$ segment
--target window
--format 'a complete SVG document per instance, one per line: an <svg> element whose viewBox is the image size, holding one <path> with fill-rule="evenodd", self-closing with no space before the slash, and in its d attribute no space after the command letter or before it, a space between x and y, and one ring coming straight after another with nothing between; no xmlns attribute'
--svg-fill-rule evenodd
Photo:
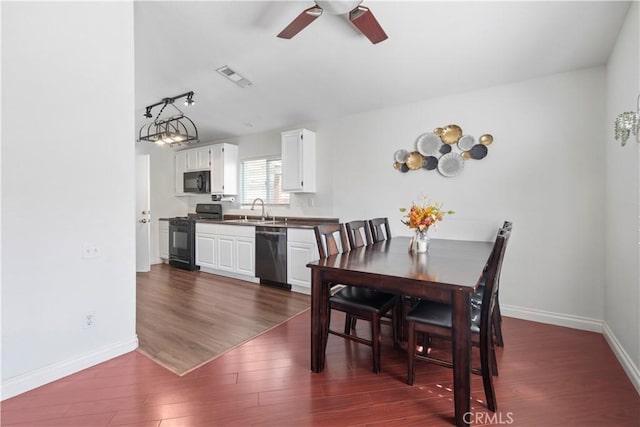
<svg viewBox="0 0 640 427"><path fill-rule="evenodd" d="M255 198L260 198L264 200L265 204L289 204L289 193L282 191L282 163L280 157L268 157L264 158L243 160L241 164L241 181L240 204L251 204Z"/></svg>

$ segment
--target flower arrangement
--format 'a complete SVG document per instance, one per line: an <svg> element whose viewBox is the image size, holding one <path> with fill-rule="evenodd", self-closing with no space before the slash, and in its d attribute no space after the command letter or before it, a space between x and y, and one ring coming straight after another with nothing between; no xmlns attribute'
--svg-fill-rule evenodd
<svg viewBox="0 0 640 427"><path fill-rule="evenodd" d="M407 208L400 208L401 212L405 213L401 222L411 228L424 233L430 226L437 227L437 222L441 221L446 214L454 214L455 212L451 210L447 211L441 210L442 204L438 202L432 202L425 198L422 204L412 204L407 214Z"/></svg>

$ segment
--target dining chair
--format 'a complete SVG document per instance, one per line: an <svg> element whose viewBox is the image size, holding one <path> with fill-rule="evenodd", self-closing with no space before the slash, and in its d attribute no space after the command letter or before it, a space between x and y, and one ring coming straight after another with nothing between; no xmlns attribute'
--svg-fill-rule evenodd
<svg viewBox="0 0 640 427"><path fill-rule="evenodd" d="M345 223L345 228L351 251L373 243L372 237L368 221L362 220L355 220ZM387 323L392 325L392 327L397 327L396 334L401 334L401 321L402 317L401 307L398 306L396 310L392 310L392 313L387 313L382 316L381 322ZM356 328L357 322L357 318L349 315L346 316L344 333L349 333ZM395 313L399 313L395 322L392 320ZM400 305L401 300L399 297L397 301Z"/></svg>
<svg viewBox="0 0 640 427"><path fill-rule="evenodd" d="M499 301L499 293L496 297L494 312L492 316L493 326L493 334L497 346L504 347L504 342L502 330L502 318ZM472 304L474 304L479 307L481 305L485 286L485 275L483 272L483 276L477 290L472 294L471 299ZM511 221L504 221L502 228L511 231L513 224Z"/></svg>
<svg viewBox="0 0 640 427"><path fill-rule="evenodd" d="M350 322L345 321L345 332L332 330L329 324L329 333L372 347L373 372L378 373L380 369L380 321L382 316L390 311L395 310L397 306L397 296L367 288L351 286L347 285L329 296L330 309L344 312L347 317L365 320L370 322L371 341L351 334ZM329 256L350 251L344 225L340 224L322 224L314 227L320 257L325 258ZM395 319L392 328L394 345L398 345L396 329ZM398 319L397 314L391 318ZM325 336L325 345L328 340ZM340 248L337 246L340 241Z"/></svg>
<svg viewBox="0 0 640 427"><path fill-rule="evenodd" d="M377 242L387 240L391 238L391 234L390 229L388 218L384 217L379 218L373 218L368 221L373 241L373 242Z"/></svg>
<svg viewBox="0 0 640 427"><path fill-rule="evenodd" d="M486 274L485 290L480 308L471 303L471 326L472 344L480 349L480 368L472 367L472 373L482 375L487 405L488 409L494 412L498 409L492 377L497 375L497 364L492 333L493 323L493 314L499 283L499 279L506 247L511 231L502 227L498 232L489 261ZM442 366L453 367L452 362L445 360L437 359L428 355L426 351L416 352L416 333L426 334L430 337L439 337L452 339L452 304L421 300L406 316L409 326L408 353L408 370L407 383L413 386L415 375L415 359L422 360Z"/></svg>

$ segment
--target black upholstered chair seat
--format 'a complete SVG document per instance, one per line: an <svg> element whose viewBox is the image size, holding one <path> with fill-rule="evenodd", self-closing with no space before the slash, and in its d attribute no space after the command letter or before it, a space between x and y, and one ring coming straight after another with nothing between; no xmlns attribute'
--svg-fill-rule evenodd
<svg viewBox="0 0 640 427"><path fill-rule="evenodd" d="M430 301L426 300L422 300L407 314L406 319L409 321L438 326L445 328L452 328L452 306L449 304ZM480 317L481 309L472 304L471 309L471 333L480 334Z"/></svg>
<svg viewBox="0 0 640 427"><path fill-rule="evenodd" d="M338 304L355 308L366 311L372 311L380 314L385 313L391 309L396 302L396 296L386 293L364 288L347 286L339 291L331 297L331 305Z"/></svg>

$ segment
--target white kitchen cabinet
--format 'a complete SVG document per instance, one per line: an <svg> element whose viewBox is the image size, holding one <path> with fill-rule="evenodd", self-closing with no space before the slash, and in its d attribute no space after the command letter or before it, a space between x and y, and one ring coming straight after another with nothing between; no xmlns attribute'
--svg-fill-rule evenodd
<svg viewBox="0 0 640 427"><path fill-rule="evenodd" d="M281 133L282 165L282 187L283 191L312 193L316 191L316 137L315 133L305 129L299 129Z"/></svg>
<svg viewBox="0 0 640 427"><path fill-rule="evenodd" d="M196 227L196 264L200 266L202 271L217 274L243 279L257 283L259 281L255 277L255 227L242 225L217 224L197 222Z"/></svg>
<svg viewBox="0 0 640 427"><path fill-rule="evenodd" d="M175 153L175 191L176 195L184 195L184 180L183 176L187 169L187 151L180 151Z"/></svg>
<svg viewBox="0 0 640 427"><path fill-rule="evenodd" d="M210 146L211 154L211 194L234 195L238 194L238 147L231 144L223 143Z"/></svg>
<svg viewBox="0 0 640 427"><path fill-rule="evenodd" d="M169 260L169 220L158 220L159 228L159 255L162 260Z"/></svg>
<svg viewBox="0 0 640 427"><path fill-rule="evenodd" d="M187 162L186 169L188 171L196 171L209 170L211 163L211 153L210 146L206 146L185 150L187 156L186 161Z"/></svg>
<svg viewBox="0 0 640 427"><path fill-rule="evenodd" d="M218 269L230 272L236 272L236 237L229 235L218 235L218 248L219 252L218 265Z"/></svg>
<svg viewBox="0 0 640 427"><path fill-rule="evenodd" d="M287 281L293 291L306 294L311 294L311 270L306 266L308 262L319 259L319 254L315 237L314 230L310 229L305 229L289 228L287 236Z"/></svg>
<svg viewBox="0 0 640 427"><path fill-rule="evenodd" d="M236 266L235 271L240 274L255 276L255 236L250 237L236 237Z"/></svg>
<svg viewBox="0 0 640 427"><path fill-rule="evenodd" d="M218 264L217 255L218 251L217 224L196 223L196 264L203 268L216 269Z"/></svg>

